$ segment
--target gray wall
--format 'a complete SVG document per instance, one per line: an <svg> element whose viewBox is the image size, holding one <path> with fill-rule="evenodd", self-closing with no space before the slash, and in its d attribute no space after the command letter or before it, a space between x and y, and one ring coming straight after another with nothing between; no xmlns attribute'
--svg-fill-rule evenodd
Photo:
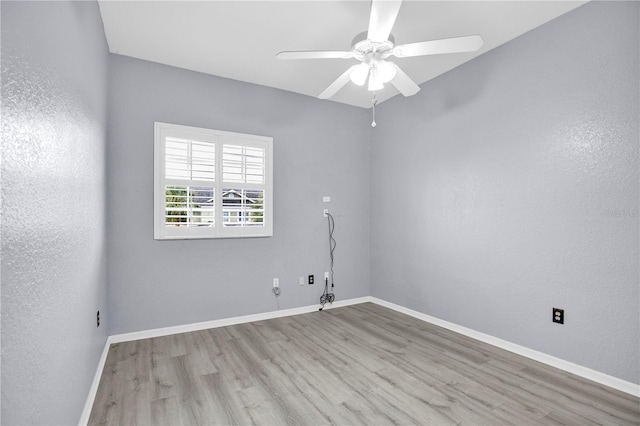
<svg viewBox="0 0 640 426"><path fill-rule="evenodd" d="M202 74L116 55L111 56L108 170L109 200L108 207L110 298L110 317L114 334L276 310L276 301L271 291L273 277L280 277L280 308L289 308L316 304L322 292L322 273L328 270L328 225L322 214L322 195L332 196L329 207L336 219L335 289L338 300L370 295L368 208L369 204L368 137L368 111L278 90ZM153 240L153 125L156 121L274 137L274 236L269 238L163 241ZM316 274L316 285L298 286L298 275Z"/></svg>
<svg viewBox="0 0 640 426"><path fill-rule="evenodd" d="M105 327L96 328L96 309L106 309L106 277L105 212L106 188L105 165L108 52L97 4L81 2L32 3L3 1L1 5L2 29L2 337L2 424L75 424L79 419L108 331Z"/></svg>
<svg viewBox="0 0 640 426"><path fill-rule="evenodd" d="M410 99L395 98L379 106L378 125L372 137L371 186L371 257L372 295L635 383L640 383L638 234L639 52L639 6L637 2L587 4L422 86L422 91ZM565 325L552 324L551 307L565 308Z"/></svg>

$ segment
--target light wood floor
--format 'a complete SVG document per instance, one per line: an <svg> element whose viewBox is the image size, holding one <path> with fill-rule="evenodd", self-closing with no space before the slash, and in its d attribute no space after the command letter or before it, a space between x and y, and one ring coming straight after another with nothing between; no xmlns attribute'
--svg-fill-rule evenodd
<svg viewBox="0 0 640 426"><path fill-rule="evenodd" d="M178 424L345 425L429 424L502 425L564 424L587 425L640 424L640 399L482 343L377 305L367 303L327 311L111 345L91 415L89 424L131 425L136 424Z"/></svg>

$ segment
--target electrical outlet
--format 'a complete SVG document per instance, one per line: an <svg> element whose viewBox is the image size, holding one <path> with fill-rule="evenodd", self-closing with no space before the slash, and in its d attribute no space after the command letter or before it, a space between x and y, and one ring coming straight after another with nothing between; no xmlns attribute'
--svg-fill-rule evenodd
<svg viewBox="0 0 640 426"><path fill-rule="evenodd" d="M327 280L329 279L329 272L324 272L324 279Z"/></svg>
<svg viewBox="0 0 640 426"><path fill-rule="evenodd" d="M564 324L564 309L554 308L553 309L553 322L561 324Z"/></svg>
<svg viewBox="0 0 640 426"><path fill-rule="evenodd" d="M329 211L329 209L323 209L323 215L324 217L328 217Z"/></svg>
<svg viewBox="0 0 640 426"><path fill-rule="evenodd" d="M314 284L314 275L309 275L308 278L308 284L310 285Z"/></svg>
<svg viewBox="0 0 640 426"><path fill-rule="evenodd" d="M97 327L101 326L100 325L100 312L98 309L97 313L96 318L97 316L96 320L97 318Z"/></svg>
<svg viewBox="0 0 640 426"><path fill-rule="evenodd" d="M301 286L305 284L305 277L303 276L299 276L299 285Z"/></svg>
<svg viewBox="0 0 640 426"><path fill-rule="evenodd" d="M273 281L273 286L274 288L278 288L279 286L279 278L274 278Z"/></svg>

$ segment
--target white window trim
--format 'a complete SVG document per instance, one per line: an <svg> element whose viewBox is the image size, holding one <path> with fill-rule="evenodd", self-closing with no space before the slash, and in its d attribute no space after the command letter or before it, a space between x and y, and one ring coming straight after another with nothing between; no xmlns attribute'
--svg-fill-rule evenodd
<svg viewBox="0 0 640 426"><path fill-rule="evenodd" d="M273 137L260 136L186 126L159 122L154 122L154 238L158 240L187 239L240 238L263 237L269 237L273 235ZM192 181L191 185L213 186L215 195L215 225L211 227L178 227L174 228L165 226L165 204L166 200L165 185L165 141L167 136L171 137L190 138L215 144L215 154L216 158L214 182L204 182ZM226 140L241 138L244 145L265 148L265 183L260 185L244 183L222 183L222 146ZM222 192L227 186L236 189L255 189L259 188L264 190L264 227L223 227ZM237 144L236 140L228 143Z"/></svg>

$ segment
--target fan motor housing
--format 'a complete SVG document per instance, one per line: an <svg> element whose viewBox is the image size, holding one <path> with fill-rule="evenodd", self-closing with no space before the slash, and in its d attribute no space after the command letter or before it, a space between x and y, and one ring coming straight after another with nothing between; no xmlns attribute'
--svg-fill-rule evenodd
<svg viewBox="0 0 640 426"><path fill-rule="evenodd" d="M352 42L352 49L362 54L363 56L371 52L376 52L383 53L390 50L395 46L394 42L395 42L394 36L390 34L388 40L381 42L373 42L367 39L368 31L364 31L355 36Z"/></svg>

